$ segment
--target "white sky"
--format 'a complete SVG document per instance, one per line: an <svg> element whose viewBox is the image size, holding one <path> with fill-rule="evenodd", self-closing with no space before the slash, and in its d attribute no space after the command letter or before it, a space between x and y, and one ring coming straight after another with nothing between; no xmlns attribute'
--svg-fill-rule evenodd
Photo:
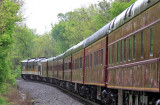
<svg viewBox="0 0 160 105"><path fill-rule="evenodd" d="M98 1L103 1L101 0L24 0L23 8L22 8L24 19L25 17L25 21L24 21L28 27L32 29L36 29L38 34L42 34L51 30L51 23L55 24L58 20L57 17L58 13L65 13L69 11L73 11L74 9L79 8L83 6L87 6L92 3L98 3Z"/></svg>

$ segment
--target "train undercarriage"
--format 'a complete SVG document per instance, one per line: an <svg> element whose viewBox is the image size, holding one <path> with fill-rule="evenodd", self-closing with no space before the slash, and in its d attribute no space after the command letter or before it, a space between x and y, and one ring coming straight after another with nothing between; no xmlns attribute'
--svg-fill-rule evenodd
<svg viewBox="0 0 160 105"><path fill-rule="evenodd" d="M137 91L125 90L113 89L109 89L104 87L91 85L85 85L77 83L74 83L66 81L55 79L51 78L41 77L37 75L26 75L23 74L21 75L24 80L32 80L45 82L57 85L67 89L68 90L73 92L74 93L78 94L83 97L95 102L105 105L160 105L160 98L159 100L160 94L158 93L149 92Z"/></svg>

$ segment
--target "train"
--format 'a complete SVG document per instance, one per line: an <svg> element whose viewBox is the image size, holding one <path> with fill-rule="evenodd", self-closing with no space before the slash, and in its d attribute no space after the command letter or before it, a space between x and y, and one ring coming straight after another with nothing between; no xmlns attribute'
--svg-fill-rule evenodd
<svg viewBox="0 0 160 105"><path fill-rule="evenodd" d="M160 105L160 42L160 0L138 0L107 24L92 35L67 50L63 53L55 57L47 58L43 57L39 58L32 58L21 61L21 75L23 79L28 79L35 80L52 83L58 85L78 94L83 97L87 98L93 101L97 101L109 105Z"/></svg>

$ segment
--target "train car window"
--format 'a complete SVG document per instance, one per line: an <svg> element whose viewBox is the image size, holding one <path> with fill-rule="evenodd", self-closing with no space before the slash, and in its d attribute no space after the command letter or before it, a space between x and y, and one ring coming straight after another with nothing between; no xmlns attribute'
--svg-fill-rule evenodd
<svg viewBox="0 0 160 105"><path fill-rule="evenodd" d="M38 71L40 71L41 67L42 66L38 66Z"/></svg>
<svg viewBox="0 0 160 105"><path fill-rule="evenodd" d="M86 57L86 67L88 67L88 54Z"/></svg>
<svg viewBox="0 0 160 105"><path fill-rule="evenodd" d="M96 60L95 59L96 53L94 51L94 65L95 67L95 62Z"/></svg>
<svg viewBox="0 0 160 105"><path fill-rule="evenodd" d="M131 60L131 36L129 39L129 60Z"/></svg>
<svg viewBox="0 0 160 105"><path fill-rule="evenodd" d="M87 58L88 62L87 66L89 69L89 54L88 56L88 60Z"/></svg>
<svg viewBox="0 0 160 105"><path fill-rule="evenodd" d="M75 63L75 69L77 69L77 63L78 63L76 58Z"/></svg>
<svg viewBox="0 0 160 105"><path fill-rule="evenodd" d="M73 59L72 68L73 70L74 68L74 61Z"/></svg>
<svg viewBox="0 0 160 105"><path fill-rule="evenodd" d="M144 57L144 31L142 31L141 34L141 57Z"/></svg>
<svg viewBox="0 0 160 105"><path fill-rule="evenodd" d="M23 69L25 69L25 66L23 66Z"/></svg>
<svg viewBox="0 0 160 105"><path fill-rule="evenodd" d="M123 48L122 50L123 44L123 40L121 42L121 46L120 51L121 51L120 53L121 63L123 59L122 55L123 53Z"/></svg>
<svg viewBox="0 0 160 105"><path fill-rule="evenodd" d="M153 28L154 27L150 28L150 56L153 56L153 33L154 35L153 30Z"/></svg>
<svg viewBox="0 0 160 105"><path fill-rule="evenodd" d="M67 68L67 63L65 63L64 68L65 71ZM59 70L59 65L58 68Z"/></svg>
<svg viewBox="0 0 160 105"><path fill-rule="evenodd" d="M113 43L112 50L112 64L114 64L114 45Z"/></svg>
<svg viewBox="0 0 160 105"><path fill-rule="evenodd" d="M117 41L117 63L119 63L119 43Z"/></svg>
<svg viewBox="0 0 160 105"><path fill-rule="evenodd" d="M124 61L126 61L126 39L124 39Z"/></svg>
<svg viewBox="0 0 160 105"><path fill-rule="evenodd" d="M77 64L79 70L80 66L80 58L78 58L78 66Z"/></svg>
<svg viewBox="0 0 160 105"><path fill-rule="evenodd" d="M87 61L88 61L87 64L88 69L89 67L89 56L88 54Z"/></svg>
<svg viewBox="0 0 160 105"><path fill-rule="evenodd" d="M98 64L98 60L99 62L98 55L98 50L96 53L96 67Z"/></svg>
<svg viewBox="0 0 160 105"><path fill-rule="evenodd" d="M90 68L92 68L92 54L90 54Z"/></svg>
<svg viewBox="0 0 160 105"><path fill-rule="evenodd" d="M85 55L85 69L86 67L86 59L87 59Z"/></svg>
<svg viewBox="0 0 160 105"><path fill-rule="evenodd" d="M82 68L82 57L80 57L80 68Z"/></svg>
<svg viewBox="0 0 160 105"><path fill-rule="evenodd" d="M109 46L109 64L111 64L111 46Z"/></svg>
<svg viewBox="0 0 160 105"><path fill-rule="evenodd" d="M136 57L136 35L134 35L133 38L133 59L137 58Z"/></svg>
<svg viewBox="0 0 160 105"><path fill-rule="evenodd" d="M85 69L87 66L87 56L85 56Z"/></svg>
<svg viewBox="0 0 160 105"><path fill-rule="evenodd" d="M99 54L98 63L100 66L100 51L99 49Z"/></svg>
<svg viewBox="0 0 160 105"><path fill-rule="evenodd" d="M103 49L101 49L101 65L103 65Z"/></svg>

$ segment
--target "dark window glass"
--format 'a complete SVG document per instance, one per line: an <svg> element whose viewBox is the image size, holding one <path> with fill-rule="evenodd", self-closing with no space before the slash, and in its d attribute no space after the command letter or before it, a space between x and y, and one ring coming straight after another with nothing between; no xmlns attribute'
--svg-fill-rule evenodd
<svg viewBox="0 0 160 105"><path fill-rule="evenodd" d="M134 35L133 38L133 59L137 58L136 57L136 35Z"/></svg>
<svg viewBox="0 0 160 105"><path fill-rule="evenodd" d="M119 43L117 43L117 64L119 61Z"/></svg>
<svg viewBox="0 0 160 105"><path fill-rule="evenodd" d="M92 69L92 54L90 54L90 66Z"/></svg>
<svg viewBox="0 0 160 105"><path fill-rule="evenodd" d="M80 57L80 68L82 68L82 57Z"/></svg>
<svg viewBox="0 0 160 105"><path fill-rule="evenodd" d="M98 65L98 60L99 62L98 56L98 52L97 50L96 59L97 57L96 61L96 65Z"/></svg>
<svg viewBox="0 0 160 105"><path fill-rule="evenodd" d="M142 30L141 35L141 57L145 56L144 55L144 32Z"/></svg>
<svg viewBox="0 0 160 105"><path fill-rule="evenodd" d="M111 64L111 45L109 48L109 64Z"/></svg>
<svg viewBox="0 0 160 105"><path fill-rule="evenodd" d="M100 55L101 51L99 49L98 58L98 66L100 63Z"/></svg>
<svg viewBox="0 0 160 105"><path fill-rule="evenodd" d="M129 39L129 60L131 60L131 36Z"/></svg>
<svg viewBox="0 0 160 105"><path fill-rule="evenodd" d="M112 64L114 64L114 45L113 43L112 52Z"/></svg>
<svg viewBox="0 0 160 105"><path fill-rule="evenodd" d="M126 61L126 39L124 39L124 61Z"/></svg>
<svg viewBox="0 0 160 105"><path fill-rule="evenodd" d="M87 64L88 69L89 67L89 56L88 54L87 61L88 61Z"/></svg>
<svg viewBox="0 0 160 105"><path fill-rule="evenodd" d="M153 28L154 27L150 28L150 56L154 55L153 54L153 39L154 31L153 33Z"/></svg>
<svg viewBox="0 0 160 105"><path fill-rule="evenodd" d="M87 56L85 56L85 69L87 66Z"/></svg>
<svg viewBox="0 0 160 105"><path fill-rule="evenodd" d="M103 49L101 49L101 63L103 66Z"/></svg>
<svg viewBox="0 0 160 105"><path fill-rule="evenodd" d="M89 58L88 60L88 54L87 57L87 68L88 66L88 62Z"/></svg>
<svg viewBox="0 0 160 105"><path fill-rule="evenodd" d="M73 59L72 68L73 70L74 68L74 61Z"/></svg>
<svg viewBox="0 0 160 105"><path fill-rule="evenodd" d="M96 64L96 52L94 52L94 67Z"/></svg>
<svg viewBox="0 0 160 105"><path fill-rule="evenodd" d="M121 53L120 58L121 56L121 63L122 61L123 57L122 53L123 55L123 48L122 50L123 46L123 41L121 41Z"/></svg>

